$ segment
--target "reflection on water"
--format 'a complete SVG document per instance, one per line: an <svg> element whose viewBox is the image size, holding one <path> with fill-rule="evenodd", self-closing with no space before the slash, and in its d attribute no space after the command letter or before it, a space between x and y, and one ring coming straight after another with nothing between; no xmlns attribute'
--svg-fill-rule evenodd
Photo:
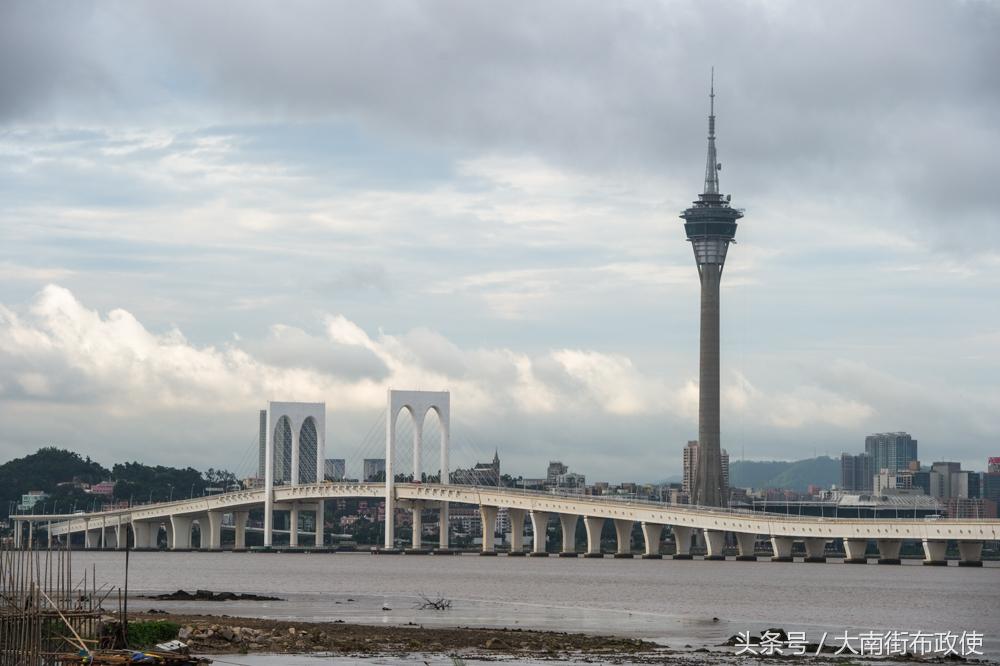
<svg viewBox="0 0 1000 666"><path fill-rule="evenodd" d="M509 627L626 635L658 641L676 648L718 645L736 632L776 627L809 632L809 638L872 630L984 632L988 656L1000 657L1000 569L994 562L981 569L943 567L700 561L480 557L472 556L373 556L366 554L248 554L196 553L132 553L129 592L136 594L200 588L282 596L280 602L174 602L134 599L130 608L310 620L450 626ZM123 553L74 552L74 568L81 572L95 562L100 583L123 584ZM420 594L453 599L451 611L421 611L414 607Z"/></svg>

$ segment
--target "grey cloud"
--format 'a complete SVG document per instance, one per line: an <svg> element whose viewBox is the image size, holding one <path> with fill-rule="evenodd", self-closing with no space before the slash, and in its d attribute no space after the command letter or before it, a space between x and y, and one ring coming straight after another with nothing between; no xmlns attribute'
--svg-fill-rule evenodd
<svg viewBox="0 0 1000 666"><path fill-rule="evenodd" d="M284 325L272 326L266 339L245 341L242 345L245 350L263 362L279 367L312 369L337 377L349 380L369 379L382 382L389 374L389 370L381 359L369 350L358 346L341 344L325 338L314 336L300 329Z"/></svg>

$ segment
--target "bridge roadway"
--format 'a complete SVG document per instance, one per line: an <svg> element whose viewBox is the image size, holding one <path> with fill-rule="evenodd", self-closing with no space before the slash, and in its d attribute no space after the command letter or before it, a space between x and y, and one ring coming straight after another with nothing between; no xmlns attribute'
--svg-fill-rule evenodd
<svg viewBox="0 0 1000 666"><path fill-rule="evenodd" d="M755 559L755 543L762 537L770 540L774 561L792 561L792 543L803 542L807 561L824 561L826 544L842 539L847 563L865 563L869 540L877 543L880 563L897 564L903 541L919 541L924 548L925 564L944 564L948 541L957 541L961 565L980 566L983 541L1000 541L1000 520L916 519L856 519L789 516L601 496L564 494L485 486L395 483L389 491L384 483L328 483L275 486L273 499L275 510L317 510L323 500L342 498L385 498L387 492L395 492L396 507L412 509L417 521L421 510L438 507L446 516L449 503L477 505L484 525L494 524L500 508L509 512L511 554L524 554L524 519L531 519L533 536L529 556L544 556L548 520L555 514L562 528L562 556L578 556L575 539L577 521L583 519L587 537L586 556L601 557L601 533L606 520L613 521L617 539L616 557L632 557L632 527L641 524L645 558L659 558L664 527L670 526L676 545L675 559L690 559L692 535L702 534L708 559L722 559L727 533L734 535L740 559ZM265 489L256 489L87 514L13 516L17 545L22 543L27 522L29 543L36 525L52 539L83 531L86 547L124 547L124 530L131 527L136 548L156 548L161 527L166 527L168 548L181 551L191 548L191 525L198 521L204 549L220 549L224 514L232 514L236 549L244 549L248 511L265 506ZM484 530L482 554L495 554L494 533ZM298 546L297 519L290 526L290 545ZM442 549L448 549L448 531L441 538ZM415 530L414 549L420 549L419 530ZM394 545L393 535L387 534L386 544Z"/></svg>

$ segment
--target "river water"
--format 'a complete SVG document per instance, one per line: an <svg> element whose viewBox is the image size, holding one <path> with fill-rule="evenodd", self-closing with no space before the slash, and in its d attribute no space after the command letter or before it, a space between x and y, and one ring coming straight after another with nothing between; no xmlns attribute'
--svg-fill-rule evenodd
<svg viewBox="0 0 1000 666"><path fill-rule="evenodd" d="M758 632L772 626L806 633L814 641L827 631L831 640L847 631L851 637L868 630L983 632L986 656L1000 660L1000 565L989 561L982 569L920 566L919 561L899 566L749 562L483 557L473 556L373 556L365 553L301 554L140 552L130 554L130 610L160 609L175 612L380 624L407 624L522 628L624 635L654 640L675 648L713 646L742 631ZM283 598L274 602L172 602L134 598L141 594L169 592L180 588L265 594ZM98 583L124 584L124 553L79 551L73 553L73 568L78 575L96 565ZM434 612L414 608L421 594L453 600L451 610Z"/></svg>

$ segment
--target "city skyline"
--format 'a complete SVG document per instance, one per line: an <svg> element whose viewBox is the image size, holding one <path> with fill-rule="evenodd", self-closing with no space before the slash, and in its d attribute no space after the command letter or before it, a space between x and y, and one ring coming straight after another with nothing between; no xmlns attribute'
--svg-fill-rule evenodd
<svg viewBox="0 0 1000 666"><path fill-rule="evenodd" d="M676 218L700 183L705 81L713 62L720 80L727 186L752 213L724 281L722 440L733 459L796 459L856 450L870 432L913 432L929 456L981 470L1000 433L997 344L1000 318L986 307L1000 292L1000 239L993 216L999 197L983 179L998 155L995 29L999 11L986 3L926 3L903 18L891 7L783 6L760 12L738 5L709 21L700 3L621 10L600 5L512 6L499 15L468 7L387 22L387 5L360 11L323 8L313 23L330 29L318 35L293 18L247 6L235 28L222 8L185 7L198 31L151 6L78 5L43 20L31 3L0 7L0 62L18 62L17 76L0 76L0 193L0 422L0 459L19 457L51 443L102 459L167 462L172 455L203 456L207 468L239 454L258 434L254 415L265 400L324 400L331 404L326 454L345 458L379 416L386 386L452 390L456 435L502 451L508 469L537 469L535 451L561 457L582 473L651 481L679 474L683 443L697 437L697 281ZM350 37L382 23L405 58L392 58ZM708 28L733 27L707 63L700 50L674 47L709 39ZM264 63L243 48L248 34L270 35L277 46ZM132 45L133 60L113 58L108 43ZM589 57L594 42L614 46L607 62ZM549 41L538 43L524 25L541 25ZM428 44L450 44L443 57Z"/></svg>

